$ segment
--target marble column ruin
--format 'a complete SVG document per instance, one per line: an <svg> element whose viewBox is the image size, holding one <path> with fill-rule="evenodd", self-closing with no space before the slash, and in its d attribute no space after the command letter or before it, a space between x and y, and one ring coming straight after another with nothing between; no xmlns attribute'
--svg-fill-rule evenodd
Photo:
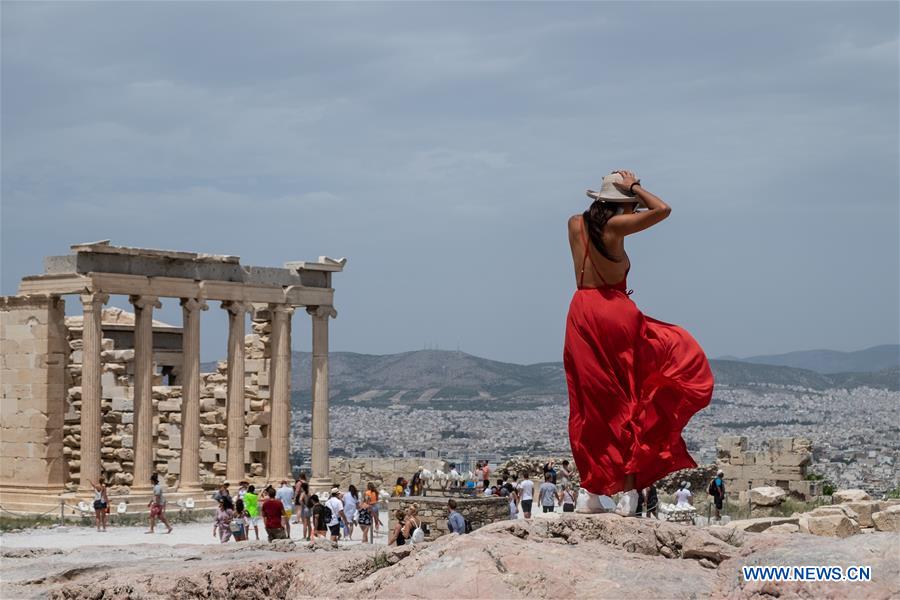
<svg viewBox="0 0 900 600"><path fill-rule="evenodd" d="M202 300L191 298L181 298L183 317L182 352L183 359L182 392L182 420L181 424L182 440L180 463L180 476L179 491L201 491L199 476L200 406L200 324L201 311L208 310L208 305Z"/></svg>
<svg viewBox="0 0 900 600"><path fill-rule="evenodd" d="M245 322L248 305L242 302L229 301L222 302L222 306L229 314L229 327L227 357L227 430L226 479L234 484L245 478L245 468L244 445L245 435L244 362Z"/></svg>
<svg viewBox="0 0 900 600"><path fill-rule="evenodd" d="M83 307L82 360L82 375L80 421L81 449L79 487L83 490L90 490L92 481L99 482L101 471L100 459L101 439L101 370L102 308L110 296L100 293L88 293L80 296Z"/></svg>
<svg viewBox="0 0 900 600"><path fill-rule="evenodd" d="M329 475L329 417L328 362L328 319L336 317L337 313L333 306L308 306L307 311L312 317L312 427L311 457L312 469L311 485L318 489L331 487Z"/></svg>
<svg viewBox="0 0 900 600"><path fill-rule="evenodd" d="M269 463L268 476L270 480L292 479L290 456L291 394L290 389L291 367L291 349L290 338L292 307L282 304L274 304L269 306L272 316L271 351L270 384L271 410Z"/></svg>
<svg viewBox="0 0 900 600"><path fill-rule="evenodd" d="M134 477L132 490L147 490L151 487L149 479L154 472L153 417L152 391L154 370L153 361L153 308L160 308L161 304L156 296L144 295L133 295L128 298L134 308L135 319L134 340Z"/></svg>

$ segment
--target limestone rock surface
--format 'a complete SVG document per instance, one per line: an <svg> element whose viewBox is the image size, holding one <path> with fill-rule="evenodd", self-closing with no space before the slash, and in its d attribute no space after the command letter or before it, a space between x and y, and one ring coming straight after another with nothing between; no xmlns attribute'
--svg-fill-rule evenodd
<svg viewBox="0 0 900 600"><path fill-rule="evenodd" d="M721 538L704 529L643 519L625 519L612 515L566 515L556 519L494 523L467 535L450 535L413 547L358 546L333 548L331 544L308 545L293 540L271 545L261 542L220 545L177 545L86 546L70 551L5 552L0 567L0 598L37 597L115 600L153 598L263 599L278 598L608 598L635 597L759 599L764 597L837 599L846 597L846 586L810 582L753 583L736 576L742 565L871 564L875 580L866 585L866 597L888 598L900 596L900 566L897 562L898 535L878 532L843 539L741 532L741 547L722 539L726 528L715 529ZM832 514L822 518L847 518Z"/></svg>

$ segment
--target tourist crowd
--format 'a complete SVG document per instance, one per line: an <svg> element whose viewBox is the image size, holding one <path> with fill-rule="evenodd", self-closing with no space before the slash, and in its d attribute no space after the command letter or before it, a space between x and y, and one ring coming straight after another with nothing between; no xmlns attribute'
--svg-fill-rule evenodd
<svg viewBox="0 0 900 600"><path fill-rule="evenodd" d="M335 543L341 540L352 540L358 526L362 543L374 543L374 537L381 533L377 489L371 481L361 493L353 484L345 492L336 487L331 489L326 499L311 493L305 473L292 484L282 479L278 488L270 484L260 491L247 481L240 482L237 491L232 494L228 482L224 482L213 496L218 505L213 524L213 535L223 542L248 540L252 531L253 539L260 540L260 525L269 541L295 538L307 541L325 537ZM292 529L298 534L292 536Z"/></svg>

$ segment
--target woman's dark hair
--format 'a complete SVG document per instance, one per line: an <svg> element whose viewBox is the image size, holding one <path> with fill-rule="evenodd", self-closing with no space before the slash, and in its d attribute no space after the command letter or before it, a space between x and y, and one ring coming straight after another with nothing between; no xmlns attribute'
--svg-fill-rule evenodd
<svg viewBox="0 0 900 600"><path fill-rule="evenodd" d="M302 492L308 494L309 492L309 487L308 482L304 481L301 484L301 488Z"/></svg>
<svg viewBox="0 0 900 600"><path fill-rule="evenodd" d="M351 484L348 488L348 490L350 494L354 499L358 499L358 492L357 488L353 485Z"/></svg>
<svg viewBox="0 0 900 600"><path fill-rule="evenodd" d="M223 509L226 510L233 510L234 508L233 502L229 496L223 496L221 501L223 505Z"/></svg>
<svg viewBox="0 0 900 600"><path fill-rule="evenodd" d="M242 499L239 499L235 501L235 510L239 513L243 513L244 511L244 504Z"/></svg>
<svg viewBox="0 0 900 600"><path fill-rule="evenodd" d="M599 200L595 200L583 214L585 224L590 240L596 249L607 259L614 262L621 262L625 257L616 257L607 249L603 241L603 231L609 219L617 214L620 207L619 203L606 202Z"/></svg>

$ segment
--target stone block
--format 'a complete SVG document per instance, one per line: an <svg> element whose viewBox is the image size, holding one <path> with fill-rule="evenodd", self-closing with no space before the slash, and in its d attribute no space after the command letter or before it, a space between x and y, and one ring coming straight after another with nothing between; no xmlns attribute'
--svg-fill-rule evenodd
<svg viewBox="0 0 900 600"><path fill-rule="evenodd" d="M247 436L249 438L259 438L263 437L262 429L260 425L251 425L248 427Z"/></svg>
<svg viewBox="0 0 900 600"><path fill-rule="evenodd" d="M133 424L134 420L134 412L122 412L121 415L121 424Z"/></svg>
<svg viewBox="0 0 900 600"><path fill-rule="evenodd" d="M872 518L876 531L900 532L900 505L894 504L880 511L873 513Z"/></svg>
<svg viewBox="0 0 900 600"><path fill-rule="evenodd" d="M849 518L843 515L833 514L828 515L814 516L801 516L799 520L799 528L801 533L806 533L823 536L844 538L859 533L860 530L859 525Z"/></svg>
<svg viewBox="0 0 900 600"><path fill-rule="evenodd" d="M116 398L112 398L111 403L111 409L114 411L134 411L134 403L133 399L122 397L118 397Z"/></svg>
<svg viewBox="0 0 900 600"><path fill-rule="evenodd" d="M170 399L168 400L163 400L159 401L157 408L158 412L164 412L181 411L181 399Z"/></svg>
<svg viewBox="0 0 900 600"><path fill-rule="evenodd" d="M787 496L787 493L779 487L767 486L750 489L750 500L753 505L758 506L775 506L781 504Z"/></svg>
<svg viewBox="0 0 900 600"><path fill-rule="evenodd" d="M206 436L223 437L227 434L227 427L223 424L201 424L200 426L202 435Z"/></svg>
<svg viewBox="0 0 900 600"><path fill-rule="evenodd" d="M835 503L852 502L857 502L871 499L868 493L860 489L847 489L843 490L838 490L833 494L832 499Z"/></svg>
<svg viewBox="0 0 900 600"><path fill-rule="evenodd" d="M180 474L180 459L170 459L167 463L167 472L170 474Z"/></svg>
<svg viewBox="0 0 900 600"><path fill-rule="evenodd" d="M269 425L271 418L271 413L266 411L259 411L257 412L250 412L245 415L245 423L248 425Z"/></svg>
<svg viewBox="0 0 900 600"><path fill-rule="evenodd" d="M245 439L245 452L249 453L268 452L270 448L270 441L262 436L257 438L249 438Z"/></svg>
<svg viewBox="0 0 900 600"><path fill-rule="evenodd" d="M866 501L849 502L839 505L847 508L857 514L857 521L861 527L873 527L874 523L872 515L881 510L881 503L877 501L866 500Z"/></svg>
<svg viewBox="0 0 900 600"><path fill-rule="evenodd" d="M114 451L115 458L121 461L133 461L134 457L134 453L133 449L127 448L119 448Z"/></svg>
<svg viewBox="0 0 900 600"><path fill-rule="evenodd" d="M831 515L835 514L848 517L858 523L859 515L857 512L849 508L845 503L841 505L836 505L820 506L809 512L805 515L816 516Z"/></svg>
<svg viewBox="0 0 900 600"><path fill-rule="evenodd" d="M104 385L102 391L102 399L127 398L131 397L131 388L113 384L108 386Z"/></svg>
<svg viewBox="0 0 900 600"><path fill-rule="evenodd" d="M224 449L212 448L204 448L199 451L200 457L200 462L207 463L224 462L226 459L226 452Z"/></svg>

